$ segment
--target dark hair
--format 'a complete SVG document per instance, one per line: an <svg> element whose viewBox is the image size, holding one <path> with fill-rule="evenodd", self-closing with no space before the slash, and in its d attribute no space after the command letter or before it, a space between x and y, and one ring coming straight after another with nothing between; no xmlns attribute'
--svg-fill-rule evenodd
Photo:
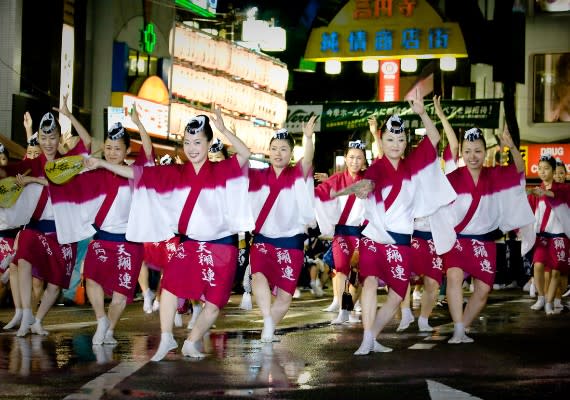
<svg viewBox="0 0 570 400"><path fill-rule="evenodd" d="M462 148L465 141L474 142L478 140L482 141L483 143L484 149L486 149L487 148L485 139L482 131L478 128L472 128L468 130L461 137L461 146Z"/></svg>
<svg viewBox="0 0 570 400"><path fill-rule="evenodd" d="M393 114L388 117L383 123L380 130L380 133L383 134L387 132L391 132L397 134L405 134L405 122L397 114Z"/></svg>
<svg viewBox="0 0 570 400"><path fill-rule="evenodd" d="M208 142L212 141L213 137L213 131L210 124L210 118L206 115L198 115L191 119L187 124L185 128L185 133L193 135L198 133L202 131L205 133L206 138Z"/></svg>
<svg viewBox="0 0 570 400"><path fill-rule="evenodd" d="M224 159L228 159L229 158L229 154L226 147L221 141L220 139L215 139L209 149L209 153L212 154L220 153L223 155Z"/></svg>
<svg viewBox="0 0 570 400"><path fill-rule="evenodd" d="M553 171L556 169L557 164L556 160L553 156L549 154L544 154L546 155L541 156L539 160L539 164L541 162L545 162L550 165Z"/></svg>
<svg viewBox="0 0 570 400"><path fill-rule="evenodd" d="M565 163L561 160L557 159L556 162L556 167L560 167L559 166L563 167L564 171L567 172L567 169Z"/></svg>
<svg viewBox="0 0 570 400"><path fill-rule="evenodd" d="M127 130L126 131L120 122L113 125L106 133L104 137L104 142L108 139L115 141L118 140L122 140L124 143L127 150L130 146L130 136Z"/></svg>
<svg viewBox="0 0 570 400"><path fill-rule="evenodd" d="M356 131L349 140L346 144L344 151L344 156L346 157L351 149L361 150L363 154L365 163L367 166L366 152L365 147L366 143L362 136L364 132Z"/></svg>
<svg viewBox="0 0 570 400"><path fill-rule="evenodd" d="M271 139L269 145L270 145L270 147L274 140L283 140L287 141L289 145L291 150L293 150L295 145L295 141L292 135L289 134L287 130L283 129L279 129L274 135Z"/></svg>

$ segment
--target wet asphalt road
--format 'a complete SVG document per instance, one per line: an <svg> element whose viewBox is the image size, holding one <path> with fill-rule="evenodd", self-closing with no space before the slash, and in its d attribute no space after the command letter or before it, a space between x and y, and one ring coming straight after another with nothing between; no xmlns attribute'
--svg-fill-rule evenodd
<svg viewBox="0 0 570 400"><path fill-rule="evenodd" d="M96 327L91 308L54 306L44 321L44 327L51 332L47 338L33 335L17 339L12 332L0 331L0 399L154 399L223 398L334 399L338 398L453 399L527 399L566 398L570 392L570 312L548 317L543 313L529 310L533 300L520 290L493 291L488 305L470 333L475 340L473 344L451 345L446 343L452 329L447 309L437 308L429 323L437 328L434 334L419 333L415 322L405 332L397 333L398 315L379 337L381 344L394 348L393 352L357 357L352 355L361 342L362 324L328 325L334 314L321 311L330 303L330 297L314 299L308 291L296 300L277 332L282 341L272 344L263 344L259 341L262 319L257 309L246 312L238 309L240 297L235 295L204 342L204 351L209 354L205 360L197 361L182 357L180 349L187 332L185 326L174 330L180 348L160 363L148 362L160 342L158 314L143 314L141 301L129 305L115 333L119 345L91 347L91 337ZM10 319L11 309L0 309L0 327ZM385 298L380 291L379 302ZM420 310L414 310L416 319Z"/></svg>

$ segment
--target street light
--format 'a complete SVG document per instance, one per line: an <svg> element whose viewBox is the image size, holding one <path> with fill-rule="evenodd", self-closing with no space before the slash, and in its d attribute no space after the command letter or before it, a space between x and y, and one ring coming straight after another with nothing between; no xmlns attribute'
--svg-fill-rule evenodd
<svg viewBox="0 0 570 400"><path fill-rule="evenodd" d="M454 71L456 68L456 58L452 56L445 56L441 58L440 59L440 69L443 71Z"/></svg>
<svg viewBox="0 0 570 400"><path fill-rule="evenodd" d="M402 71L407 72L415 72L417 69L417 58L405 57L401 59L401 65L400 67Z"/></svg>
<svg viewBox="0 0 570 400"><path fill-rule="evenodd" d="M379 69L379 61L375 59L367 59L362 61L362 71L365 73L378 73Z"/></svg>
<svg viewBox="0 0 570 400"><path fill-rule="evenodd" d="M341 70L341 62L338 60L329 60L325 61L325 72L328 74L340 74Z"/></svg>

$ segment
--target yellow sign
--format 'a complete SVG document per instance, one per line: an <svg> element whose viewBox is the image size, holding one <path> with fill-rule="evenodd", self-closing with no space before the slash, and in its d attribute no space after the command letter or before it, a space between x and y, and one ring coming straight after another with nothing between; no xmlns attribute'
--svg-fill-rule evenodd
<svg viewBox="0 0 570 400"><path fill-rule="evenodd" d="M347 61L388 58L395 59L406 57L427 58L439 58L444 56L467 57L467 52L460 28L457 23L444 22L426 0L350 0L333 19L328 27L312 29L303 59L314 61L338 60Z"/></svg>

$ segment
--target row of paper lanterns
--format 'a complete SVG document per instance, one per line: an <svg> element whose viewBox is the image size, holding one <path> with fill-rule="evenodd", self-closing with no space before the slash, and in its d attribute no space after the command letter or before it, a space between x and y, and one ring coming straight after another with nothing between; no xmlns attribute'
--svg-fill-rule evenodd
<svg viewBox="0 0 570 400"><path fill-rule="evenodd" d="M248 81L269 89L279 94L284 94L287 89L288 79L288 71L286 67L272 59L223 39L214 37L193 29L177 25L174 34L174 57L204 68L224 72L231 76Z"/></svg>
<svg viewBox="0 0 570 400"><path fill-rule="evenodd" d="M269 93L257 90L249 85L232 81L224 77L213 75L203 71L199 71L179 65L174 65L172 75L172 91L173 95L192 101L208 104L214 103L228 110L255 117L279 125L285 121L287 113L287 104L285 100Z"/></svg>

